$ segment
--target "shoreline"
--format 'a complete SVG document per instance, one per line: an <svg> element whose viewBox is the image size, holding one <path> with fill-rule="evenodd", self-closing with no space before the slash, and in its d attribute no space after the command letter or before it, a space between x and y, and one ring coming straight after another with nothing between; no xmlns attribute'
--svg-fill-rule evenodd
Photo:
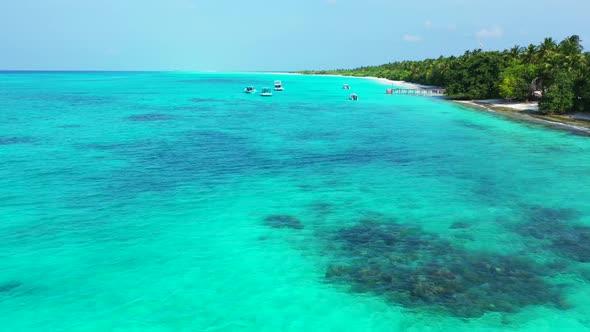
<svg viewBox="0 0 590 332"><path fill-rule="evenodd" d="M425 85L414 83L404 81L394 80L390 80L388 79L369 76L366 76L362 77L358 77L368 79L379 82L384 84L398 86L403 88L414 89L435 89L440 87L435 86Z"/></svg>
<svg viewBox="0 0 590 332"><path fill-rule="evenodd" d="M404 88L413 89L435 89L441 87L427 85L423 85L404 81L396 80L391 80L384 78L377 77L371 76L356 76L333 74L315 74L293 73L289 74L302 75L315 76L338 77L345 77L359 79L367 79L371 80L387 85L391 86L392 85Z"/></svg>
<svg viewBox="0 0 590 332"><path fill-rule="evenodd" d="M485 111L504 116L513 120L537 124L553 129L572 132L581 135L590 136L590 114L584 113L580 114L576 113L569 115L547 115L538 113L538 103L507 102L503 100L493 99L464 101L460 100L444 99L445 100L472 110ZM396 86L411 89L423 89L438 88L440 87L424 85L408 82L370 76L355 76L332 74L309 74L295 73L301 75L344 77L359 78L372 80L388 86Z"/></svg>
<svg viewBox="0 0 590 332"><path fill-rule="evenodd" d="M475 100L469 101L449 100L460 106L474 110L490 112L501 115L514 120L543 125L550 128L565 131L567 131L586 136L590 136L590 121L581 120L564 115L545 115L537 113L533 110L521 107L523 103L513 103L515 104L505 103L500 105L492 103L488 100ZM571 115L575 117L577 115Z"/></svg>
<svg viewBox="0 0 590 332"><path fill-rule="evenodd" d="M514 120L543 125L550 128L565 131L567 131L586 136L590 136L590 114L553 115L545 115L538 112L538 103L511 102L495 99L479 100L463 101L459 100L445 99L446 101L475 110L481 111L485 111L501 115ZM390 85L392 84L412 89L421 89L436 88L438 87L422 85L403 81L396 81L383 78L371 77L362 77Z"/></svg>

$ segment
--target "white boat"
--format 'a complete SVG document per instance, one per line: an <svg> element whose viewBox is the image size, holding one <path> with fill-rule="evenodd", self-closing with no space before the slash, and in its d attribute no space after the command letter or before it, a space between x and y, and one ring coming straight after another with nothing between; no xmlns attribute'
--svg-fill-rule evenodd
<svg viewBox="0 0 590 332"><path fill-rule="evenodd" d="M249 86L244 89L245 94L246 93L251 94L256 93L256 89L252 86Z"/></svg>
<svg viewBox="0 0 590 332"><path fill-rule="evenodd" d="M358 99L358 95L354 93L350 95L349 99L353 101L357 101Z"/></svg>
<svg viewBox="0 0 590 332"><path fill-rule="evenodd" d="M344 84L343 87L343 89L349 90L350 88L351 87L347 84Z"/></svg>
<svg viewBox="0 0 590 332"><path fill-rule="evenodd" d="M272 93L270 88L263 88L261 93L260 95L265 97L269 97L272 96Z"/></svg>
<svg viewBox="0 0 590 332"><path fill-rule="evenodd" d="M274 80L274 90L277 91L284 91L284 87L282 86L282 82L280 80L276 80L275 82Z"/></svg>

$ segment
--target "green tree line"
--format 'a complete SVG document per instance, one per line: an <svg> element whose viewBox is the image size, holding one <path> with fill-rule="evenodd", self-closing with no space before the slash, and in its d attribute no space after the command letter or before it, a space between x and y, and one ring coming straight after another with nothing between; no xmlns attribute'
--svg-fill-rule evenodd
<svg viewBox="0 0 590 332"><path fill-rule="evenodd" d="M531 44L527 47L518 46L502 51L483 51L479 49L468 51L460 56L442 57L420 61L403 61L374 66L369 66L348 70L343 69L327 71L303 71L308 74L337 74L351 76L371 76L435 86L446 87L446 94L452 99L477 99L500 98L523 100L538 99L541 111L548 113L562 113L578 111L590 111L590 53L584 53L579 36L573 35L558 43L551 38L547 38L538 45Z"/></svg>

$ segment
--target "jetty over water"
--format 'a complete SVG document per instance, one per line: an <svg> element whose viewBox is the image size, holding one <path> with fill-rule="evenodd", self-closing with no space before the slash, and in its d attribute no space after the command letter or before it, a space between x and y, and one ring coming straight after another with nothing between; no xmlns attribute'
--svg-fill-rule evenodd
<svg viewBox="0 0 590 332"><path fill-rule="evenodd" d="M418 89L400 88L397 88L393 89L388 89L387 92L388 94L399 95L406 95L427 96L443 96L446 90L446 89L441 88L425 89Z"/></svg>

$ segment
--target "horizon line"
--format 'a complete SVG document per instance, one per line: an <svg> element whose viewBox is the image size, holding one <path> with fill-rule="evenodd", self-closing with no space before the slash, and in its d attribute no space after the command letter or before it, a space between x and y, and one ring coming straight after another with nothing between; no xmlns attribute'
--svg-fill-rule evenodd
<svg viewBox="0 0 590 332"><path fill-rule="evenodd" d="M204 71L194 70L123 70L119 69L107 70L85 69L72 69L74 70L66 69L65 70L59 69L0 69L0 73L11 72L45 72L49 73L54 72L118 72L141 73L145 73L152 72L150 73L161 72L168 72L201 73L296 73L304 70L291 70L279 71L275 70L263 71L259 70L247 71L249 70L231 71L232 70L224 71L222 70L218 71L202 70Z"/></svg>

